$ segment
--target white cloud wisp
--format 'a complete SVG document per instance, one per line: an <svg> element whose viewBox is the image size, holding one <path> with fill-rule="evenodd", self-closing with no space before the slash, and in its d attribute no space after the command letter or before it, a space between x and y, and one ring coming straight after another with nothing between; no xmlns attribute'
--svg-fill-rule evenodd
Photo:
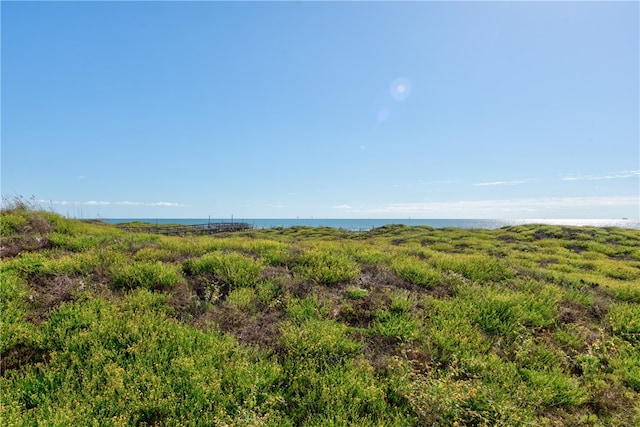
<svg viewBox="0 0 640 427"><path fill-rule="evenodd" d="M566 181L598 180L621 179L635 177L640 177L640 171L636 170L634 171L624 171L616 172L604 175L566 175L561 178L561 180Z"/></svg>
<svg viewBox="0 0 640 427"><path fill-rule="evenodd" d="M528 181L520 180L515 180L513 181L501 181L487 182L475 183L472 185L477 186L507 186L518 185L526 183Z"/></svg>
<svg viewBox="0 0 640 427"><path fill-rule="evenodd" d="M173 202L145 202L123 201L98 201L94 200L86 201L69 201L63 200L64 201L53 200L38 200L39 203L44 204L49 204L59 206L137 206L160 207L181 207L185 205Z"/></svg>
<svg viewBox="0 0 640 427"><path fill-rule="evenodd" d="M439 217L444 216L451 217L458 215L469 218L480 218L490 216L497 218L507 214L520 214L571 209L603 208L618 207L638 207L640 199L636 196L612 196L610 197L561 197L482 200L446 202L409 203L398 203L383 205L367 211L373 214L380 214L397 216L401 217L408 216Z"/></svg>

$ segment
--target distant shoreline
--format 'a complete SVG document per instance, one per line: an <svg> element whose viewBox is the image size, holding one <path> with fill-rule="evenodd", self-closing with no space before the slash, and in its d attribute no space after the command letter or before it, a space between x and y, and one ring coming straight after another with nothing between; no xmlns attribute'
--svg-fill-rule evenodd
<svg viewBox="0 0 640 427"><path fill-rule="evenodd" d="M507 226L534 224L568 226L615 227L630 229L640 229L640 221L629 219L405 219L399 218L389 219L305 218L171 218L105 218L101 221L112 224L132 222L142 222L154 224L176 224L187 225L213 223L245 222L258 229L267 228L286 228L298 226L317 227L326 227L346 229L370 229L393 224L398 224L410 226L429 226L435 228L495 229Z"/></svg>

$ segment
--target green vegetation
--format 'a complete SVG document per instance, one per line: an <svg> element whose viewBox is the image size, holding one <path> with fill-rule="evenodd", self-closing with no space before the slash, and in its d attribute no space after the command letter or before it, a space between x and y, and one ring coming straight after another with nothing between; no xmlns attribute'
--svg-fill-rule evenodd
<svg viewBox="0 0 640 427"><path fill-rule="evenodd" d="M5 426L56 425L182 425L292 426L555 425L616 426L640 425L640 232L635 230L529 225L489 230L435 229L428 227L389 226L358 234L327 228L300 227L181 237L146 234L143 223L135 233L102 223L69 220L22 202L5 207L1 214L0 351L0 418Z"/></svg>

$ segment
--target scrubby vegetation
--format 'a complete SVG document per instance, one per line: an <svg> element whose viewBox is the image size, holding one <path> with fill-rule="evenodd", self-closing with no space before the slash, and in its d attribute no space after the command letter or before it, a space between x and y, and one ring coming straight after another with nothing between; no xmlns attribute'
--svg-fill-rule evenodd
<svg viewBox="0 0 640 427"><path fill-rule="evenodd" d="M529 225L490 230L435 229L427 227L388 226L360 234L326 228L270 229L211 236L172 237L127 232L103 223L74 221L21 204L2 209L0 418L5 426L58 425L202 425L267 426L584 425L623 426L640 425L640 232L635 230Z"/></svg>

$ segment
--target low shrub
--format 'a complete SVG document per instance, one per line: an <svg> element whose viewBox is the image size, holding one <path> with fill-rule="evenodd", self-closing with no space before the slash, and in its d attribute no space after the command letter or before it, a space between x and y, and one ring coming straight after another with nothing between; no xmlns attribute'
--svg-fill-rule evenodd
<svg viewBox="0 0 640 427"><path fill-rule="evenodd" d="M4 236L5 238L17 232L26 224L27 220L24 215L21 215L13 213L8 213L2 212L2 215L0 217L0 235Z"/></svg>
<svg viewBox="0 0 640 427"><path fill-rule="evenodd" d="M129 289L139 288L160 290L171 288L183 279L179 267L169 264L164 264L160 262L151 263L147 262L133 262L135 263L112 269L112 283L115 287Z"/></svg>
<svg viewBox="0 0 640 427"><path fill-rule="evenodd" d="M602 270L602 274L610 278L625 281L633 281L640 278L640 269L630 267L622 265L615 265L606 267Z"/></svg>
<svg viewBox="0 0 640 427"><path fill-rule="evenodd" d="M256 297L259 302L263 304L270 305L274 304L279 302L279 298L283 292L283 288L281 284L276 281L272 280L267 280L256 285Z"/></svg>
<svg viewBox="0 0 640 427"><path fill-rule="evenodd" d="M40 273L51 276L64 275L71 276L78 275L85 276L95 271L100 266L101 262L95 253L79 253L81 254L67 255L58 258L50 259L45 262Z"/></svg>
<svg viewBox="0 0 640 427"><path fill-rule="evenodd" d="M474 318L477 323L487 332L491 334L509 335L514 333L518 325L518 321L516 304L509 298L498 298L484 300L478 310L478 312Z"/></svg>
<svg viewBox="0 0 640 427"><path fill-rule="evenodd" d="M607 322L612 332L630 342L640 343L640 305L636 304L623 302L610 305L607 317Z"/></svg>
<svg viewBox="0 0 640 427"><path fill-rule="evenodd" d="M578 406L585 402L588 398L586 391L580 387L577 380L558 370L548 370L520 369L520 373L530 386L530 390L535 390L528 399L536 402L541 406L546 408L555 407L569 408Z"/></svg>
<svg viewBox="0 0 640 427"><path fill-rule="evenodd" d="M294 268L306 279L325 285L332 285L340 283L347 283L357 278L360 273L360 266L349 256L343 252L334 252L331 247L318 246L320 247L305 250L298 258Z"/></svg>
<svg viewBox="0 0 640 427"><path fill-rule="evenodd" d="M212 252L206 254L199 258L191 259L187 260L183 265L184 269L187 273L192 275L205 274L211 274L232 288L247 286L253 286L261 280L263 267L260 261L238 253L233 253Z"/></svg>
<svg viewBox="0 0 640 427"><path fill-rule="evenodd" d="M282 371L278 364L238 345L233 339L212 332L206 333L172 320L162 313L159 293L137 290L127 295L122 301L110 303L97 299L61 305L41 327L47 333L41 349L47 353L47 362L30 365L19 372L2 378L3 403L2 412L3 425L86 425L89 419L104 425L183 425L187 426L232 424L237 425L291 425L283 416L283 404L276 391Z"/></svg>
<svg viewBox="0 0 640 427"><path fill-rule="evenodd" d="M36 343L40 335L38 330L34 324L25 319L29 306L28 299L30 291L25 280L12 272L3 272L0 282L0 353L4 360L5 366L14 362L20 362L21 357L20 353L27 353L32 343ZM22 348L14 355L12 349Z"/></svg>
<svg viewBox="0 0 640 427"><path fill-rule="evenodd" d="M543 341L531 336L523 336L518 340L514 341L511 351L513 355L513 360L519 368L526 368L544 371L557 370L561 370L566 363L566 354L562 351L548 346Z"/></svg>
<svg viewBox="0 0 640 427"><path fill-rule="evenodd" d="M36 276L40 273L43 267L47 262L47 257L40 253L20 253L17 257L2 262L0 265L2 272L16 272L20 277L25 278Z"/></svg>
<svg viewBox="0 0 640 427"><path fill-rule="evenodd" d="M637 284L631 283L617 283L613 286L609 286L609 290L616 299L627 302L632 303L640 304L640 288Z"/></svg>
<svg viewBox="0 0 640 427"><path fill-rule="evenodd" d="M301 323L307 320L312 319L320 320L327 317L329 310L327 306L320 301L317 295L310 295L303 299L300 299L293 297L287 299L285 310L290 319L297 323Z"/></svg>
<svg viewBox="0 0 640 427"><path fill-rule="evenodd" d="M361 299L365 298L368 294L368 291L359 287L353 286L349 286L347 289L346 294L347 298L353 300Z"/></svg>
<svg viewBox="0 0 640 427"><path fill-rule="evenodd" d="M357 262L372 265L378 265L386 261L389 256L374 245L362 243L353 243L347 246L347 250L350 256Z"/></svg>
<svg viewBox="0 0 640 427"><path fill-rule="evenodd" d="M419 322L409 313L401 311L396 311L378 310L372 323L368 331L370 334L377 335L388 338L393 338L399 340L412 340L418 336L419 328Z"/></svg>
<svg viewBox="0 0 640 427"><path fill-rule="evenodd" d="M407 282L427 288L431 288L437 283L438 277L438 272L431 267L423 260L419 258L411 256L397 256L391 260L391 269L401 278Z"/></svg>
<svg viewBox="0 0 640 427"><path fill-rule="evenodd" d="M505 393L498 390L475 378L469 378L460 372L459 367L455 364L446 369L440 376L436 372L415 373L411 376L411 380L404 386L405 391L404 395L419 421L419 425L428 426L485 425L500 426L530 425L535 424L533 411L523 406L512 397Z"/></svg>
<svg viewBox="0 0 640 427"><path fill-rule="evenodd" d="M415 296L408 291L404 290L397 290L390 293L389 296L391 301L390 304L390 308L391 312L398 313L403 313L411 311L416 301Z"/></svg>
<svg viewBox="0 0 640 427"><path fill-rule="evenodd" d="M315 365L306 363L306 359L302 362L290 371L285 368L286 379L285 398L288 403L287 414L292 425L313 427L328 426L351 426L374 427L378 426L399 427L411 427L416 426L415 420L404 400L398 396L398 392L387 383L385 379L380 379L374 369L365 361L358 359L341 364L329 365L319 371Z"/></svg>
<svg viewBox="0 0 640 427"><path fill-rule="evenodd" d="M441 271L452 271L461 274L468 279L482 283L491 282L499 282L509 278L513 277L514 273L504 262L496 258L487 255L443 254L439 254L429 260L432 264Z"/></svg>
<svg viewBox="0 0 640 427"><path fill-rule="evenodd" d="M432 356L436 362L447 364L456 359L463 359L488 352L491 347L491 342L472 317L475 305L467 299L437 299L429 297L423 300L427 317L425 321L424 334L428 339L427 343L432 349Z"/></svg>
<svg viewBox="0 0 640 427"><path fill-rule="evenodd" d="M73 252L82 252L96 248L101 244L101 240L92 235L72 235L57 232L49 234L48 238L54 247Z"/></svg>
<svg viewBox="0 0 640 427"><path fill-rule="evenodd" d="M620 343L618 353L620 357L612 358L611 363L626 385L627 386L637 392L640 392L640 350L629 343Z"/></svg>
<svg viewBox="0 0 640 427"><path fill-rule="evenodd" d="M281 342L289 358L298 362L303 359L321 368L326 368L343 361L356 355L361 348L360 344L351 338L348 334L348 326L334 321L310 318L301 323L286 321L282 323L281 330L282 335Z"/></svg>
<svg viewBox="0 0 640 427"><path fill-rule="evenodd" d="M255 293L254 288L246 287L243 287L232 290L227 296L226 300L226 304L239 310L251 313L255 311L254 305L254 301Z"/></svg>
<svg viewBox="0 0 640 427"><path fill-rule="evenodd" d="M165 248L145 247L137 251L134 256L133 259L137 261L155 262L158 261L166 262L175 260L177 258L175 253Z"/></svg>

